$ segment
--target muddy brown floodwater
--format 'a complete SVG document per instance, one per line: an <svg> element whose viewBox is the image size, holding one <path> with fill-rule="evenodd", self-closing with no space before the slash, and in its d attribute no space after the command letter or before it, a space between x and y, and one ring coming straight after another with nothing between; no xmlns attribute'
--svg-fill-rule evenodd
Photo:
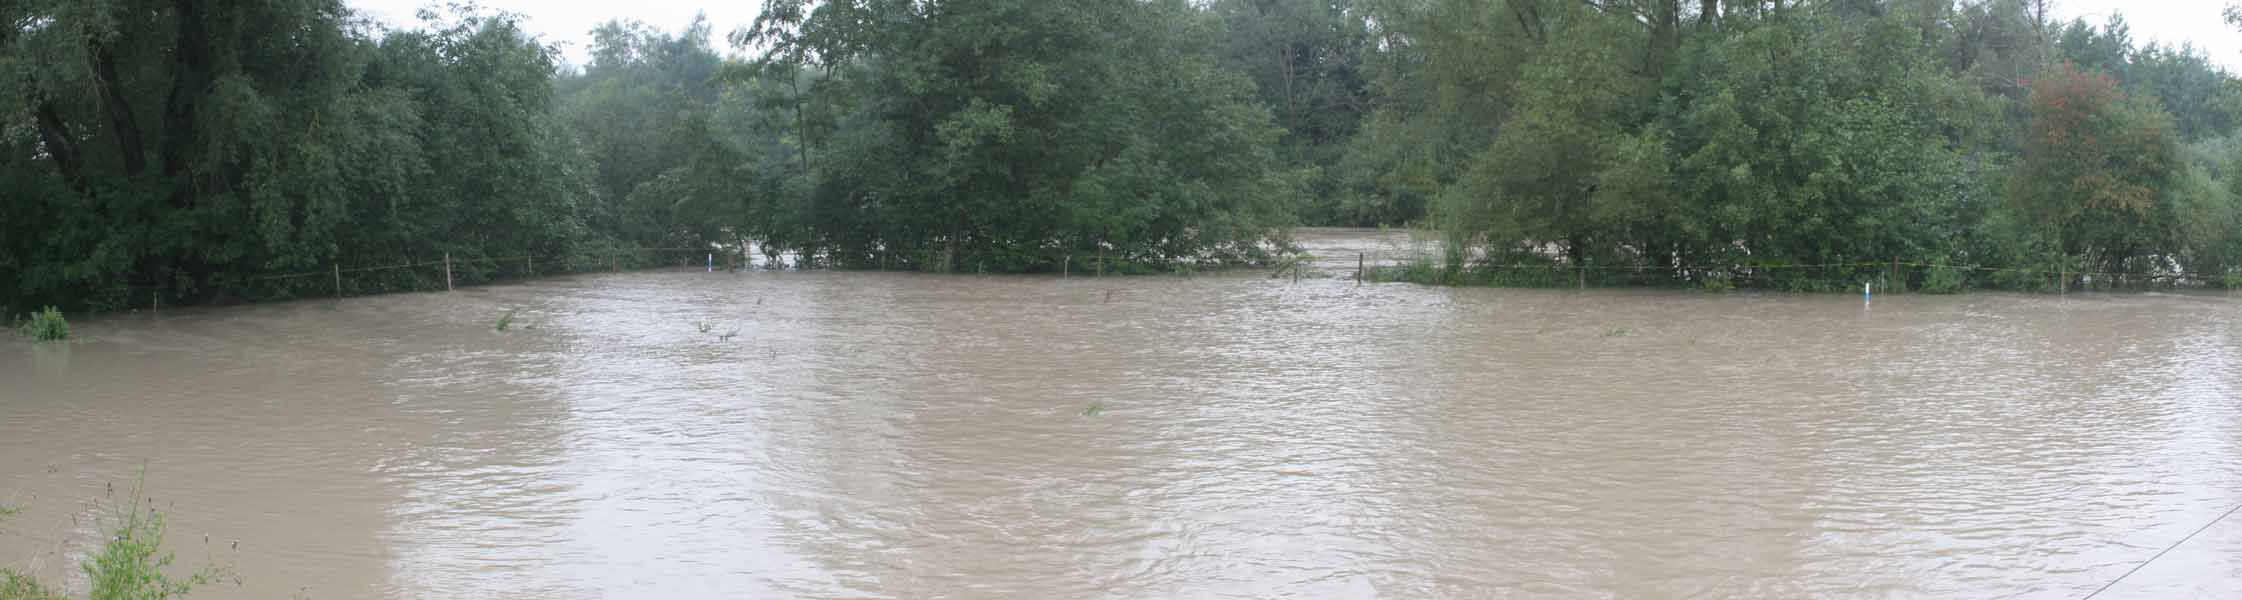
<svg viewBox="0 0 2242 600"><path fill-rule="evenodd" d="M0 343L0 502L29 508L0 525L0 563L82 586L72 564L99 541L96 498L130 485L141 465L184 565L228 562L241 576L197 598L807 598L2082 597L2242 502L2242 298L2210 294L1886 296L1431 288L1312 277L1295 284L1252 273L1098 279L877 273L670 271L587 275L457 291L83 318L71 344ZM2242 517L2219 523L2104 593L2104 599L2242 596ZM1323 231L1314 242L1336 255L1348 245ZM514 329L494 332L494 319L519 307Z"/></svg>

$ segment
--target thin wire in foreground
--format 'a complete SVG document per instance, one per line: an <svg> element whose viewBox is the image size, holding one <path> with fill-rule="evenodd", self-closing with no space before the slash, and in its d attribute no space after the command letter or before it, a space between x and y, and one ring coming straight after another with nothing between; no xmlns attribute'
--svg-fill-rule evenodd
<svg viewBox="0 0 2242 600"><path fill-rule="evenodd" d="M2084 597L2082 600L2088 600L2109 589L2118 583L2166 554L2229 516L2242 509L2242 504L2238 504L2224 513L2153 556L2132 568L2124 574Z"/></svg>

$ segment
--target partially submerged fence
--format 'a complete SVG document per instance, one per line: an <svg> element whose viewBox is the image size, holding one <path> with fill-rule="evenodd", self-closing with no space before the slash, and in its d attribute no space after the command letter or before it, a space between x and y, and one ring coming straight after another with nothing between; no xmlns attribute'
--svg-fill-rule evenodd
<svg viewBox="0 0 2242 600"><path fill-rule="evenodd" d="M441 290L549 275L659 267L699 266L733 268L750 260L735 251L709 248L672 248L638 247L606 249L562 255L458 256L447 254L426 260L407 260L393 264L345 266L341 261L330 262L326 269L239 277L222 277L181 285L126 285L129 296L106 299L104 310L136 307L161 308L166 298L227 301L261 301L329 297L337 298L388 293Z"/></svg>
<svg viewBox="0 0 2242 600"><path fill-rule="evenodd" d="M2191 287L2238 287L2236 275L2217 277L2181 272L2128 273L2041 267L2002 267L1916 262L1898 260L1809 264L1743 264L1722 266L1579 265L1556 262L1506 264L1480 259L1452 265L1429 253L1362 251L1332 269L1333 260L1299 260L1279 264L1271 276L1299 278L1304 269L1321 276L1351 278L1357 282L1395 281L1432 284L1560 288L1635 286L1722 288L1752 287L1793 291L1847 291L1869 289L1878 292L1955 292L1971 289L1993 289L2054 292Z"/></svg>
<svg viewBox="0 0 2242 600"><path fill-rule="evenodd" d="M1815 264L1749 264L1726 266L1573 265L1555 261L1505 264L1477 256L1452 266L1435 253L1420 250L1355 251L1353 256L1284 255L1267 265L1272 277L1352 278L1356 283L1397 281L1429 284L1561 288L1641 286L1725 289L1744 287L1796 291L1840 292L1867 288L1878 292L1956 292L1971 288L2058 292L2166 287L2242 287L2233 275L2218 279L2185 273L2116 273L2050 268L1939 264L1896 260ZM661 267L701 266L710 270L764 267L931 268L930 263L887 252L861 258L789 251L757 257L753 248L635 247L578 251L564 255L444 256L389 264L346 266L337 260L325 269L200 281L191 286L131 285L121 297L109 297L94 308L107 310L163 306L166 297L202 301L261 301L441 290L548 275ZM1107 275L1111 261L1101 254L1062 257L1055 275ZM984 271L979 265L939 264L941 268L969 272ZM1145 272L1141 265L1126 263L1124 272Z"/></svg>

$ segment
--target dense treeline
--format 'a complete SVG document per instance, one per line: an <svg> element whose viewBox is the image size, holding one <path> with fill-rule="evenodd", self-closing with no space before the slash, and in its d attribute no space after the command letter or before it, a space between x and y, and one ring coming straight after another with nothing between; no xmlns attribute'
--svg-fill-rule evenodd
<svg viewBox="0 0 2242 600"><path fill-rule="evenodd" d="M583 216L594 196L573 136L556 117L553 53L507 18L469 13L429 16L424 28L378 35L334 0L211 4L115 0L32 0L8 4L0 58L0 126L6 150L0 157L0 288L11 307L48 303L95 309L147 304L155 295L171 302L217 299L229 294L287 295L288 280L247 287L226 282L260 274L430 260L449 251L462 260L462 277L476 276L475 257L530 254L563 255L598 239ZM374 291L400 282L353 276L353 291Z"/></svg>
<svg viewBox="0 0 2242 600"><path fill-rule="evenodd" d="M1433 224L1451 235L1443 279L1472 279L1471 267L1549 263L1641 269L1628 279L1723 286L1739 278L1789 288L1829 288L1862 278L1841 269L1768 269L1774 266L1900 262L2123 273L2141 278L2190 274L2224 283L2238 254L2234 179L2223 180L2241 99L2232 79L2195 50L2134 45L2122 20L2100 27L2051 21L2044 0L1681 2L1674 0L1536 1L1423 0L1376 5L1371 11L1388 54L1375 59L1380 102L1349 151L1374 165L1355 187L1386 203L1424 202ZM2060 285L2050 277L2013 270L1978 278L1969 284L2028 287ZM1963 283L1960 270L1918 270L1904 284L1950 289Z"/></svg>
<svg viewBox="0 0 2242 600"><path fill-rule="evenodd" d="M1452 281L1496 278L1506 266L1592 267L1637 284L1847 286L1859 273L1770 266L1893 262L2124 273L2133 281L2233 283L2242 264L2241 90L2198 50L2136 44L2124 23L2057 22L2045 0L771 0L753 26L722 33L699 21L675 32L621 20L596 29L586 65L565 65L511 16L455 6L398 31L363 21L336 0L206 3L141 0L21 0L0 6L0 190L0 300L11 312L47 302L82 308L331 292L332 283L253 276L456 257L470 281L504 266L487 258L534 255L558 268L611 264L624 248L723 247L800 252L825 265L1034 272L1096 257L1119 270L1150 270L1265 257L1292 224L1421 225L1447 234L1447 256L1423 277ZM1903 276L1914 288L2053 286L2035 273L1917 269ZM426 285L427 269L364 273L344 283L354 293Z"/></svg>

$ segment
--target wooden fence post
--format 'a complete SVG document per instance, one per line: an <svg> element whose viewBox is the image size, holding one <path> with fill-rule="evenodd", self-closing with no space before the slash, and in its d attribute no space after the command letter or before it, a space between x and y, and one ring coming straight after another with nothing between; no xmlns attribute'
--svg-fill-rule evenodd
<svg viewBox="0 0 2242 600"><path fill-rule="evenodd" d="M1071 263L1071 254L1064 257L1062 264L1062 279L1066 279L1070 277Z"/></svg>
<svg viewBox="0 0 2242 600"><path fill-rule="evenodd" d="M1365 277L1366 259L1366 254L1358 251L1358 263L1357 282L1358 288L1363 282Z"/></svg>
<svg viewBox="0 0 2242 600"><path fill-rule="evenodd" d="M1098 259L1097 276L1102 278L1105 267L1105 250L1101 244L1099 250Z"/></svg>
<svg viewBox="0 0 2242 600"><path fill-rule="evenodd" d="M454 290L452 264L450 255L447 251L444 256L444 265L447 287L447 291Z"/></svg>
<svg viewBox="0 0 2242 600"><path fill-rule="evenodd" d="M534 276L536 272L534 266L534 255L525 255L526 267L529 276Z"/></svg>
<svg viewBox="0 0 2242 600"><path fill-rule="evenodd" d="M338 299L343 297L343 293L340 282L339 269L339 262L332 264L333 270L333 279L335 290L335 294Z"/></svg>

